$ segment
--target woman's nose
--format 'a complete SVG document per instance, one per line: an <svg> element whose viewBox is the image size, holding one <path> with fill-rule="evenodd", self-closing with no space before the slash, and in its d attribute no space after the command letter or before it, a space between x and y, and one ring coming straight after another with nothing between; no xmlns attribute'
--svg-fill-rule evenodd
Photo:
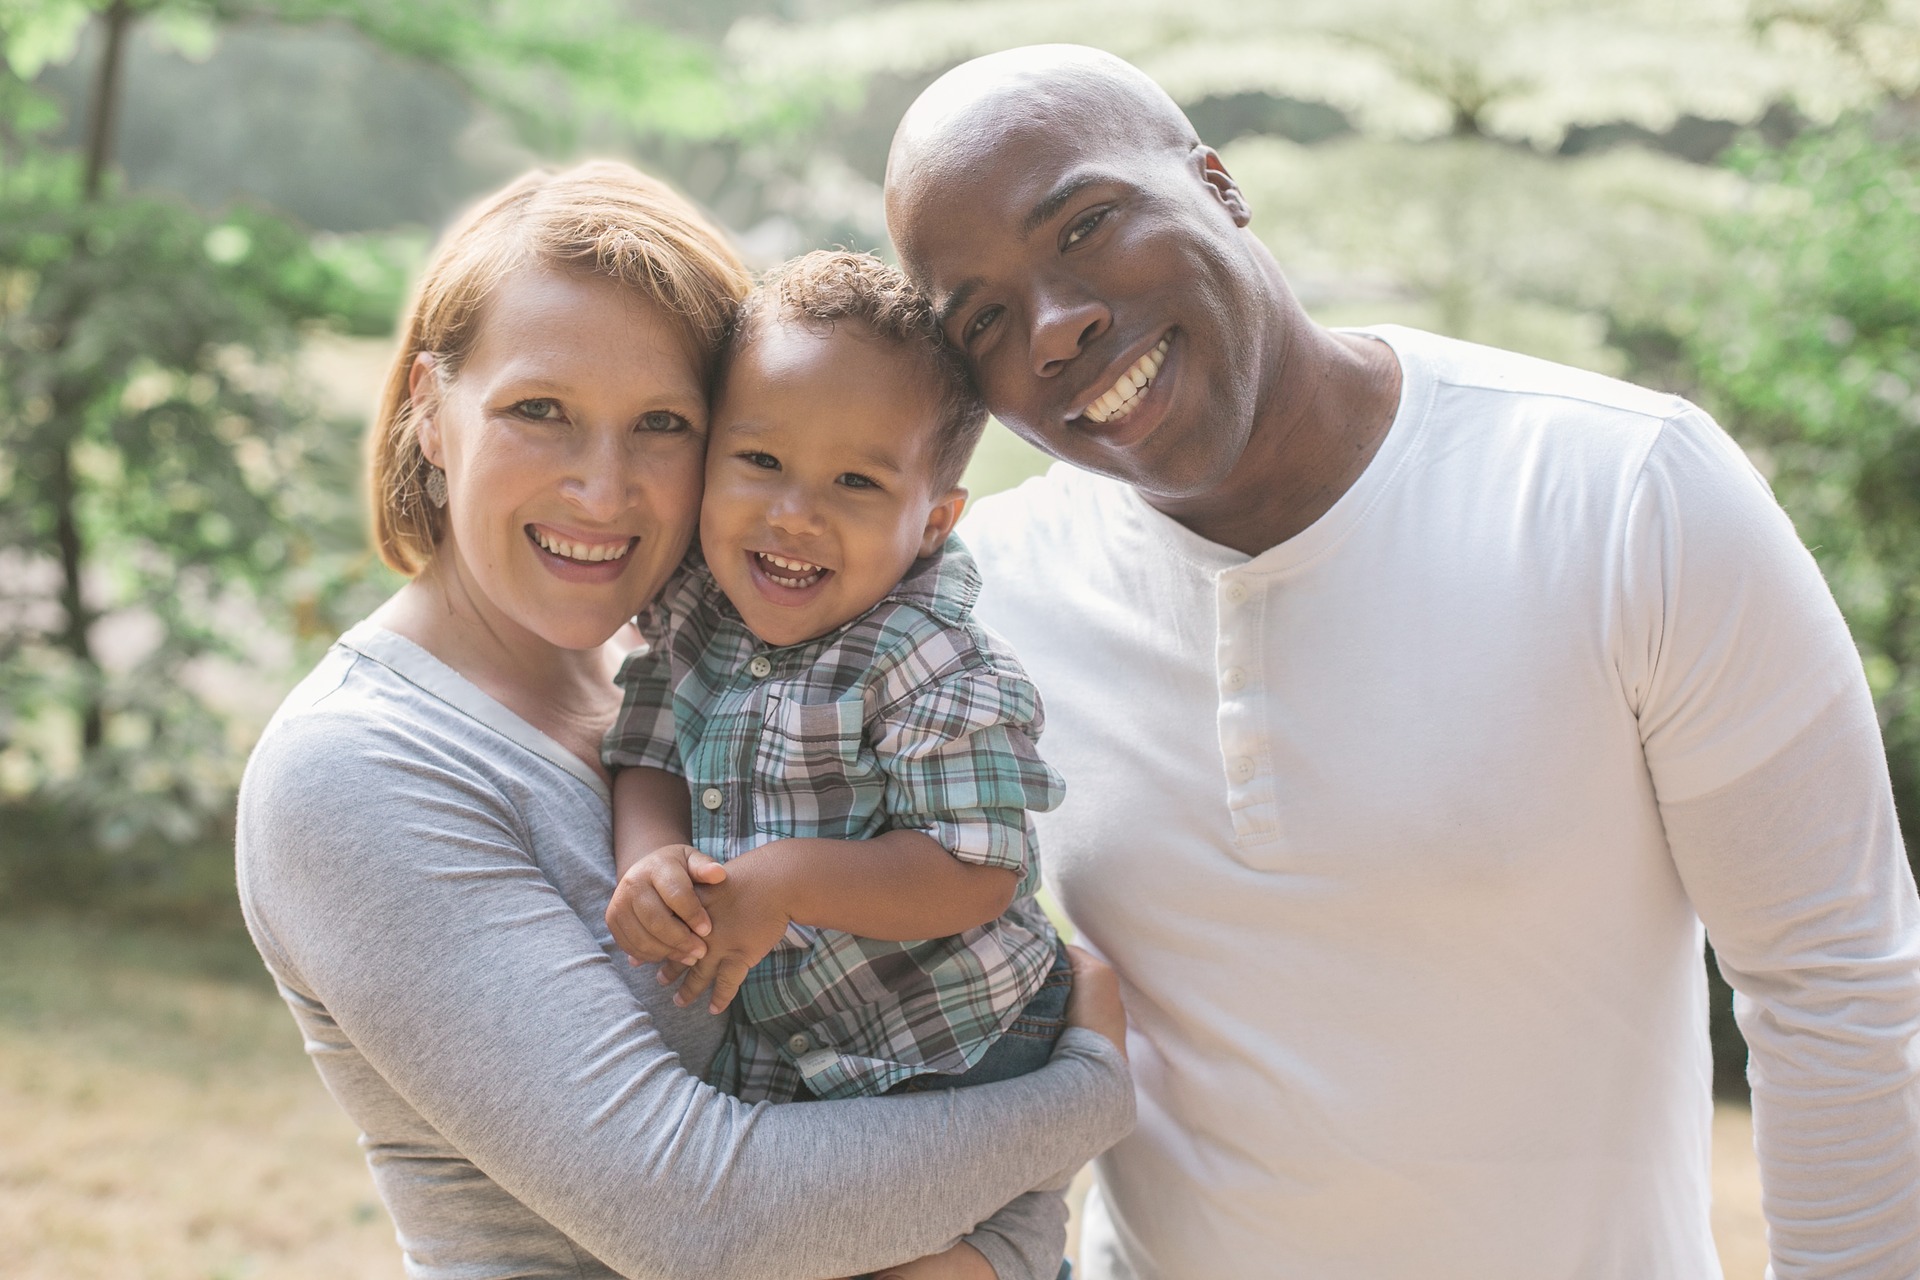
<svg viewBox="0 0 1920 1280"><path fill-rule="evenodd" d="M635 463L616 442L597 442L577 451L570 461L569 474L564 487L570 499L581 509L583 516L600 521L610 521L618 517L628 506L633 487L633 479L630 472Z"/></svg>

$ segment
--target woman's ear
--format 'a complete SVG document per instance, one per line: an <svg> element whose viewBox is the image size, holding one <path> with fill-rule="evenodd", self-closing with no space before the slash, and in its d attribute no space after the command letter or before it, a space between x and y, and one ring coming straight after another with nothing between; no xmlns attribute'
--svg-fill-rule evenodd
<svg viewBox="0 0 1920 1280"><path fill-rule="evenodd" d="M437 356L428 352L417 352L409 369L409 395L417 443L423 455L432 466L444 468L439 421L441 381Z"/></svg>
<svg viewBox="0 0 1920 1280"><path fill-rule="evenodd" d="M930 555L944 544L963 512L968 496L966 488L957 486L939 498L929 512L919 551L921 558Z"/></svg>

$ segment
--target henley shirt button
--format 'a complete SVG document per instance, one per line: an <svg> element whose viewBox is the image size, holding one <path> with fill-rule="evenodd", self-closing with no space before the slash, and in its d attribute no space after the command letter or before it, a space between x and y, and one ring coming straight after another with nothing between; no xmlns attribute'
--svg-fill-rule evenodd
<svg viewBox="0 0 1920 1280"><path fill-rule="evenodd" d="M1247 682L1244 670L1238 667L1230 667L1222 675L1222 687L1229 692L1239 692Z"/></svg>
<svg viewBox="0 0 1920 1280"><path fill-rule="evenodd" d="M716 787L709 787L701 792L700 801L703 807L710 811L717 810L722 806L724 798L720 789Z"/></svg>
<svg viewBox="0 0 1920 1280"><path fill-rule="evenodd" d="M808 1037L802 1033L796 1033L787 1040L786 1045L789 1051L796 1056L808 1052L812 1046Z"/></svg>
<svg viewBox="0 0 1920 1280"><path fill-rule="evenodd" d="M1255 771L1255 763L1251 758L1242 756L1234 759L1231 763L1229 769L1231 780L1240 783L1245 783L1253 778Z"/></svg>
<svg viewBox="0 0 1920 1280"><path fill-rule="evenodd" d="M1223 594L1226 600L1231 604L1236 605L1243 604L1248 598L1248 589L1244 584L1238 581L1231 581L1224 587Z"/></svg>
<svg viewBox="0 0 1920 1280"><path fill-rule="evenodd" d="M772 669L772 663L763 655L756 655L749 662L748 669L752 677L756 679L762 679L768 676Z"/></svg>

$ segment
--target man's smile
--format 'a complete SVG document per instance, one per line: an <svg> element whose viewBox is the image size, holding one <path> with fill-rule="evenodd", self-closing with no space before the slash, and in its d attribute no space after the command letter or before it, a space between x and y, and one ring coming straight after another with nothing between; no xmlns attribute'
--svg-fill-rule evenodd
<svg viewBox="0 0 1920 1280"><path fill-rule="evenodd" d="M1123 419L1137 408L1164 362L1171 340L1169 334L1121 374L1112 385L1076 415L1103 424Z"/></svg>

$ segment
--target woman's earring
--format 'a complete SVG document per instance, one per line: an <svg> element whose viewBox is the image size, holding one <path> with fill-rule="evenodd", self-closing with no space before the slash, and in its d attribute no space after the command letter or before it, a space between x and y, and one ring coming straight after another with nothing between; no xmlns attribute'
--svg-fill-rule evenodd
<svg viewBox="0 0 1920 1280"><path fill-rule="evenodd" d="M425 482L425 488L428 499L437 508L445 508L448 502L448 489L446 476L443 469L429 465L429 472Z"/></svg>

